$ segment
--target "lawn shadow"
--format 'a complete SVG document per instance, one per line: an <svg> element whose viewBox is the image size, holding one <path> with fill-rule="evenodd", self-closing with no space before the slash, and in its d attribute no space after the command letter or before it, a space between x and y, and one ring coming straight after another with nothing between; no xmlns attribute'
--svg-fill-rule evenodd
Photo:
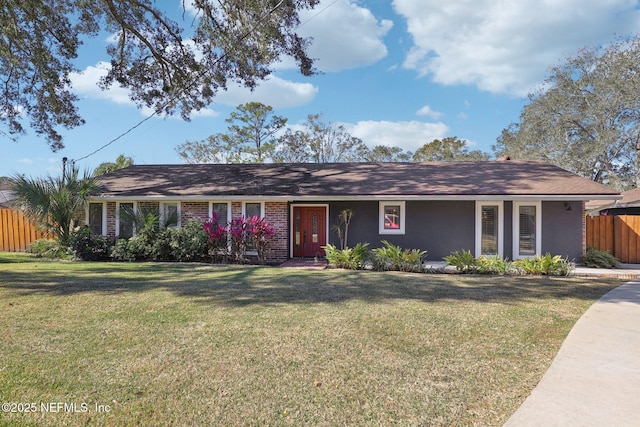
<svg viewBox="0 0 640 427"><path fill-rule="evenodd" d="M316 271L249 266L215 266L202 264L153 263L33 263L32 269L1 267L0 272L0 288L20 295L43 293L58 296L87 293L119 294L125 292L139 293L162 288L180 297L192 298L203 304L234 306L282 304L339 303L355 299L373 302L391 302L398 300L443 301L475 301L509 303L525 300L567 298L596 299L609 289L622 284L625 280L592 278L509 277L504 276L426 274L337 270L324 270Z"/></svg>

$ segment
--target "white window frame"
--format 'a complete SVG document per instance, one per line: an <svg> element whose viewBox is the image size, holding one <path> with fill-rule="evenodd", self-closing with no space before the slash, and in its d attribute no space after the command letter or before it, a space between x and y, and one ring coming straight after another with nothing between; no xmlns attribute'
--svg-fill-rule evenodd
<svg viewBox="0 0 640 427"><path fill-rule="evenodd" d="M534 206L536 209L536 242L535 255L541 255L542 239L542 201L514 201L513 206L513 260L531 257L530 255L519 255L519 235L520 231L519 222L519 208L522 206Z"/></svg>
<svg viewBox="0 0 640 427"><path fill-rule="evenodd" d="M118 237L120 236L120 205L123 203L129 204L133 204L133 207L134 213L138 213L138 203L135 201L117 201L116 204L116 211L115 232L115 236ZM137 233L136 231L135 222L133 225L133 236L131 237L135 237Z"/></svg>
<svg viewBox="0 0 640 427"><path fill-rule="evenodd" d="M482 245L482 208L485 206L498 206L498 256L504 259L504 202L500 200L492 201L487 201L483 200L481 201L476 201L475 210L475 257L477 258L484 254L481 253Z"/></svg>
<svg viewBox="0 0 640 427"><path fill-rule="evenodd" d="M406 205L405 201L379 201L379 234L384 235L404 235L405 233L406 225L405 221L406 215ZM396 229L384 229L385 217L385 208L388 206L399 206L400 210L400 228Z"/></svg>
<svg viewBox="0 0 640 427"><path fill-rule="evenodd" d="M209 219L212 218L213 210L213 205L216 204L226 204L227 206L227 218L224 218L224 223L219 225L225 225L230 222L232 217L231 208L231 202L227 201L214 200L209 202Z"/></svg>
<svg viewBox="0 0 640 427"><path fill-rule="evenodd" d="M166 201L164 202L160 202L159 205L160 213L159 217L160 227L164 227L163 226L165 222L166 212L166 207L170 205L177 205L177 218L176 225L170 226L169 228L181 228L181 201Z"/></svg>
<svg viewBox="0 0 640 427"><path fill-rule="evenodd" d="M250 201L246 201L242 202L242 216L247 219L246 209L246 205L247 203L256 204L260 204L261 208L261 218L265 218L266 213L265 210L265 202L263 201L254 201L248 200Z"/></svg>
<svg viewBox="0 0 640 427"><path fill-rule="evenodd" d="M107 202L92 201L94 202L88 202L85 211L85 224L89 227L90 204L102 204L102 216L101 220L102 236L107 236Z"/></svg>

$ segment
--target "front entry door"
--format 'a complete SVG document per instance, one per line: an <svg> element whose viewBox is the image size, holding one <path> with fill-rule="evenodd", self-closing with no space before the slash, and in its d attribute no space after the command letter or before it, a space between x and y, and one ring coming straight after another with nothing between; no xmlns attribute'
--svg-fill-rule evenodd
<svg viewBox="0 0 640 427"><path fill-rule="evenodd" d="M293 207L293 257L321 257L325 255L324 251L321 247L326 245L326 207L322 206L313 206Z"/></svg>

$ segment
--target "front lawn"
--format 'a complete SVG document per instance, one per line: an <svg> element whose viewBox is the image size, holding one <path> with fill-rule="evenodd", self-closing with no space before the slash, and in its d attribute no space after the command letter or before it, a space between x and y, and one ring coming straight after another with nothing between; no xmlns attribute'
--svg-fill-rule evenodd
<svg viewBox="0 0 640 427"><path fill-rule="evenodd" d="M596 299L623 281L608 279L467 276L364 272L339 270L309 271L289 269L191 264L50 262L0 252L0 403L16 403L0 411L0 425L152 425L462 425L501 426L540 380L573 324ZM10 413L7 409L35 409L35 413Z"/></svg>

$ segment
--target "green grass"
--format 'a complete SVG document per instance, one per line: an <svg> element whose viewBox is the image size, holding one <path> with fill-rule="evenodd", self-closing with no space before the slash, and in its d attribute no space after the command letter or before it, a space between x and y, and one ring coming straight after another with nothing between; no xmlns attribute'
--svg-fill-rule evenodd
<svg viewBox="0 0 640 427"><path fill-rule="evenodd" d="M0 413L0 425L292 425L502 425L523 401L543 375L573 324L598 297L623 282L609 279L429 275L335 270L311 271L287 269L189 264L51 262L0 252L0 402L37 403L36 414ZM40 404L51 402L86 404L89 412L42 413ZM95 413L95 404L109 406L110 412Z"/></svg>

